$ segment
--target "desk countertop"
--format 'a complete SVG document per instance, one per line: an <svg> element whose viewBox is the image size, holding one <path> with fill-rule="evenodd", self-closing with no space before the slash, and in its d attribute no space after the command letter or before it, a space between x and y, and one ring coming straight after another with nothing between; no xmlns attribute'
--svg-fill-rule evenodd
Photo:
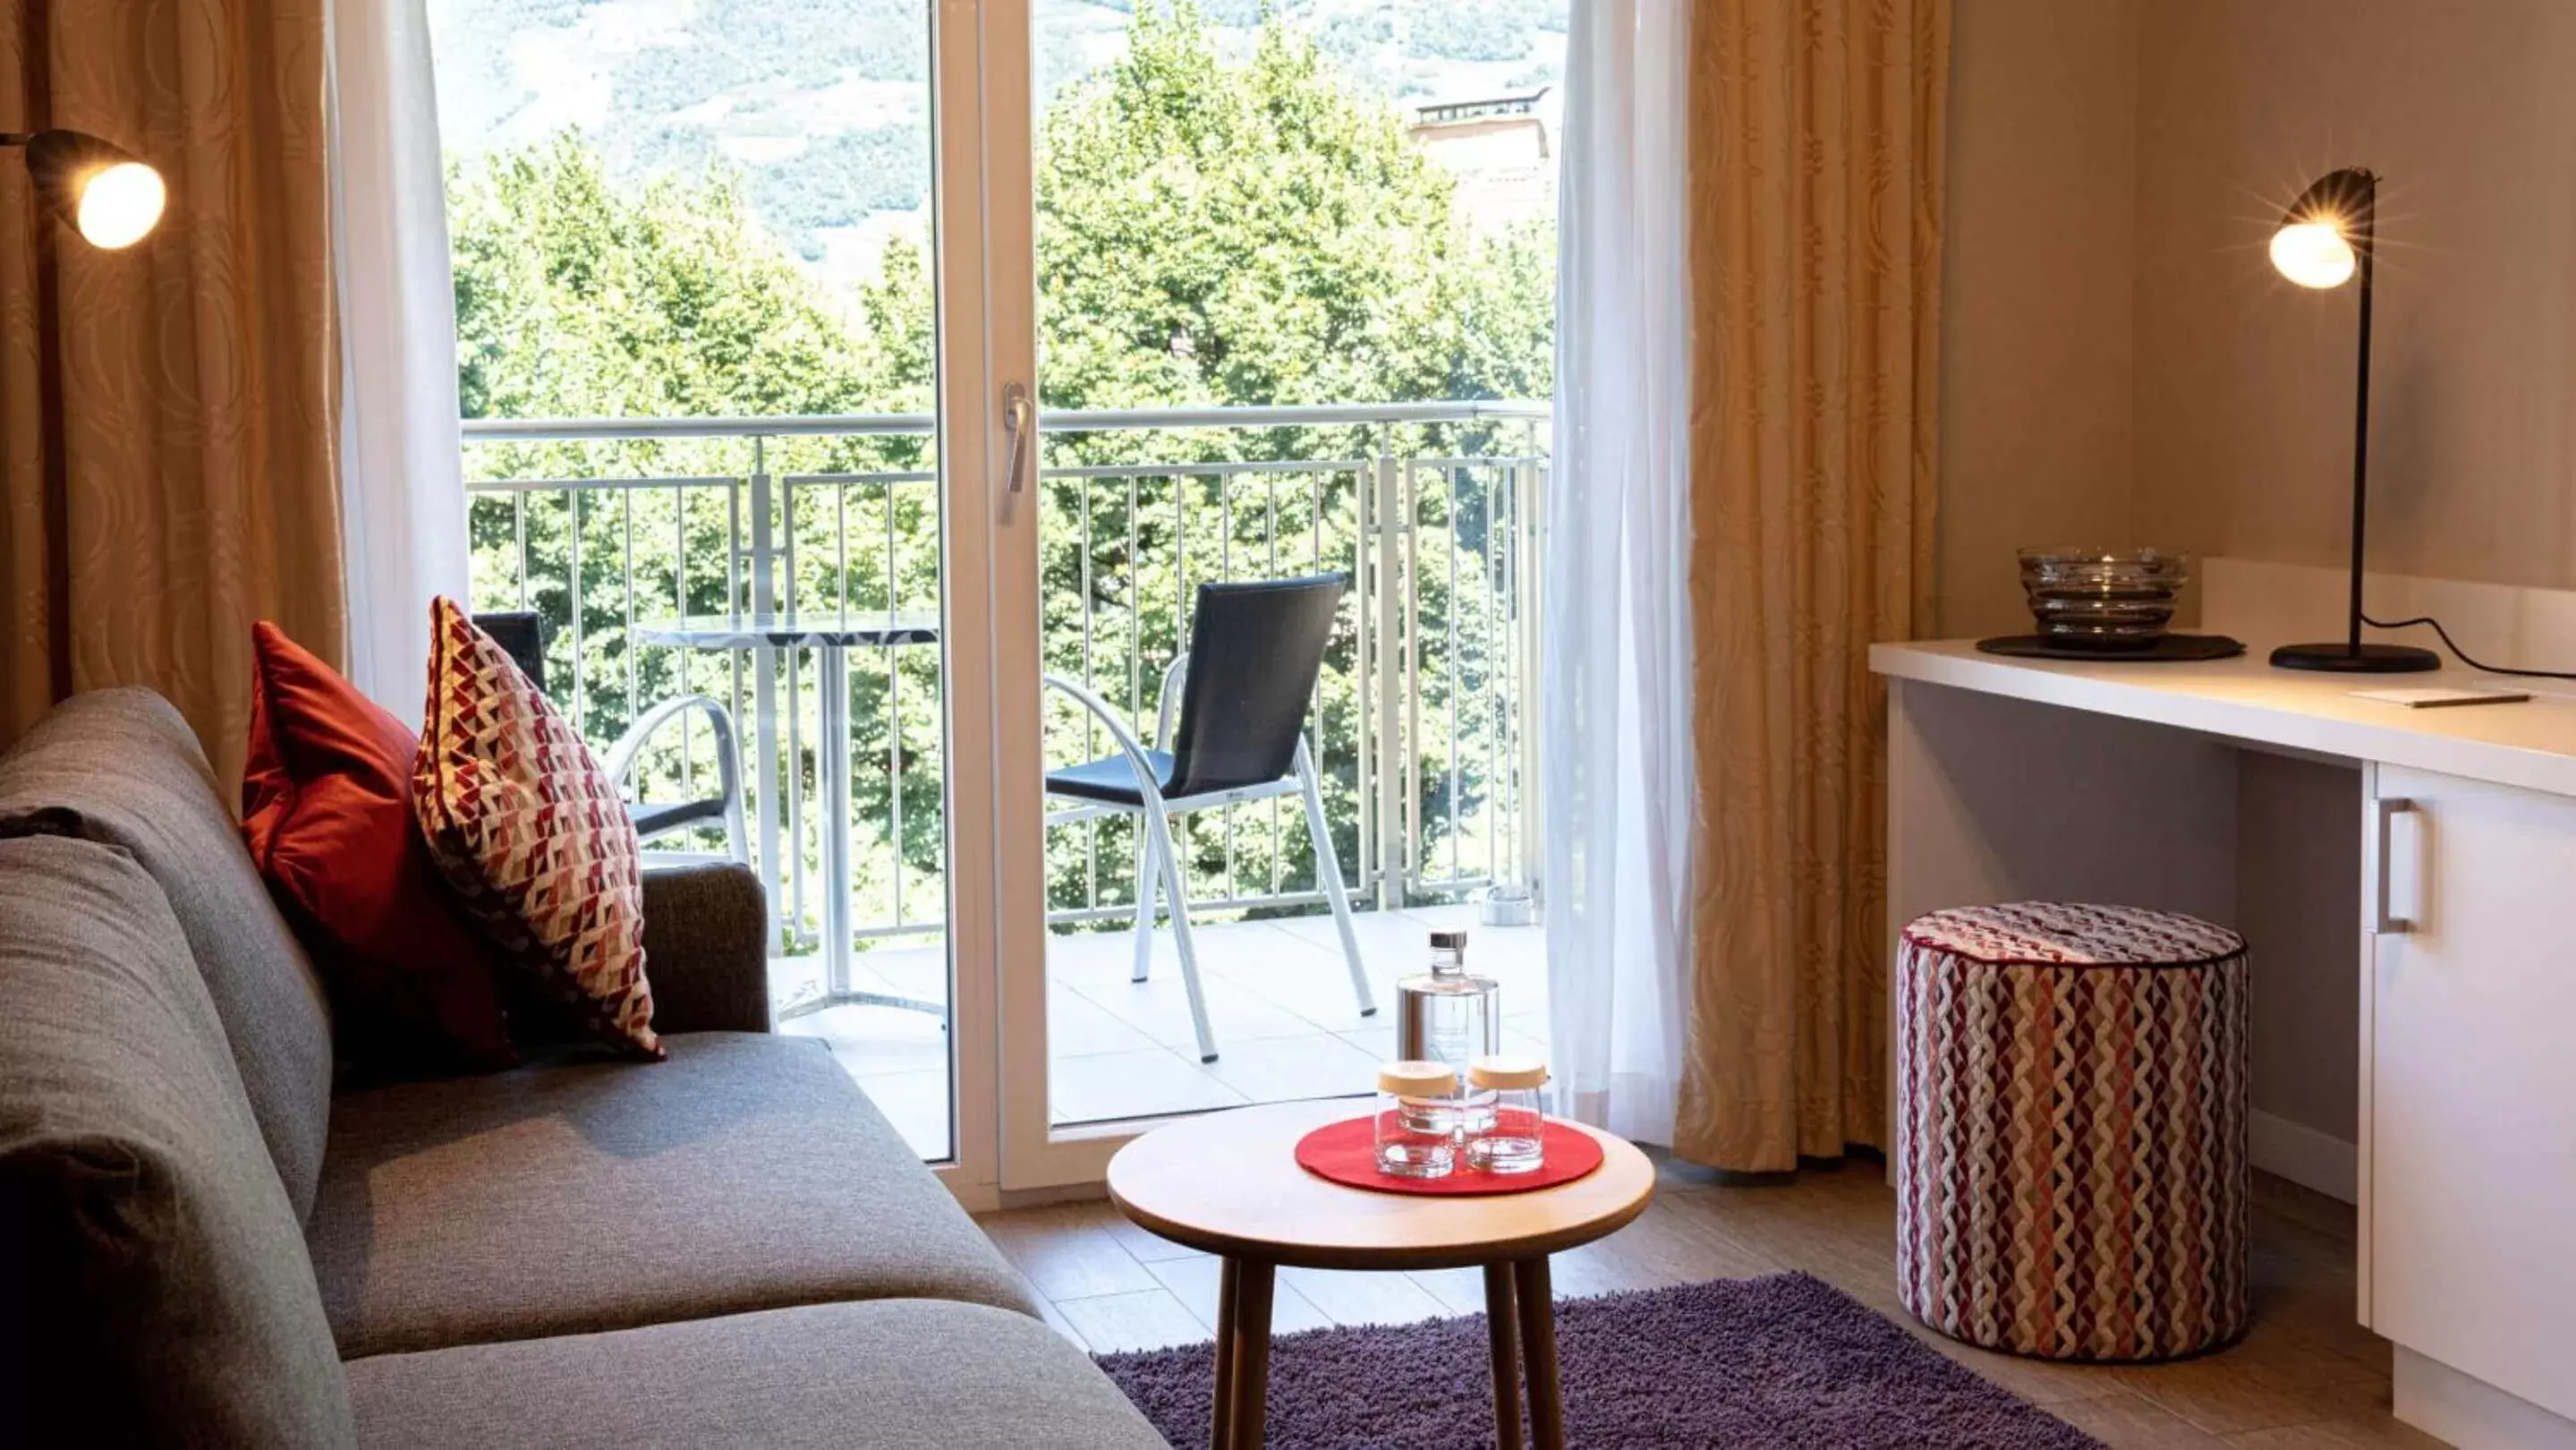
<svg viewBox="0 0 2576 1450"><path fill-rule="evenodd" d="M2265 662L2271 642L2255 643L2243 657L2210 662L2126 663L2059 662L1986 656L1966 640L1873 645L1869 665L1884 676L2145 721L2285 750L2397 765L2576 797L2576 697L2549 692L2568 686L2500 679L2457 667L2435 673L2386 676L2324 675L2274 669ZM2521 703L2414 709L2353 698L2358 689L2474 685L2532 688L2533 700Z"/></svg>

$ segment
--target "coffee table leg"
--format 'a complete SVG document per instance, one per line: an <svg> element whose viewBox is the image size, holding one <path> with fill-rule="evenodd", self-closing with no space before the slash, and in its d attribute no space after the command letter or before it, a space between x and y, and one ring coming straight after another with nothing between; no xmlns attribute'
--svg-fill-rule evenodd
<svg viewBox="0 0 2576 1450"><path fill-rule="evenodd" d="M1517 1262L1514 1268L1520 1335L1525 1362L1532 1437L1537 1450L1563 1450L1565 1442L1548 1259L1541 1256Z"/></svg>
<svg viewBox="0 0 2576 1450"><path fill-rule="evenodd" d="M1233 1257L1222 1259L1215 1341L1215 1359L1212 1399L1211 1450L1231 1450L1235 1360L1235 1329L1238 1316L1239 1263Z"/></svg>
<svg viewBox="0 0 2576 1450"><path fill-rule="evenodd" d="M1235 1329L1236 1351L1234 1404L1229 1418L1236 1450L1261 1450L1265 1438L1266 1391L1275 1278L1274 1266L1265 1262L1245 1261L1239 1266Z"/></svg>
<svg viewBox="0 0 2576 1450"><path fill-rule="evenodd" d="M1492 1388L1498 1450L1519 1450L1521 1417L1513 1267L1507 1263L1494 1263L1483 1266L1489 1329Z"/></svg>

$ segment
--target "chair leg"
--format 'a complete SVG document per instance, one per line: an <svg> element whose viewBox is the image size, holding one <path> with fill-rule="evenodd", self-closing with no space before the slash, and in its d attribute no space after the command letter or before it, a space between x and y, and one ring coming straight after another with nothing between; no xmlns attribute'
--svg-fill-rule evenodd
<svg viewBox="0 0 2576 1450"><path fill-rule="evenodd" d="M1137 846L1136 853L1136 878L1137 908L1134 932L1134 958L1131 981L1139 984L1148 981L1152 954L1152 938L1157 900L1157 874L1148 823L1141 814L1136 817Z"/></svg>
<svg viewBox="0 0 2576 1450"><path fill-rule="evenodd" d="M1160 799L1149 795L1146 804L1146 823L1158 859L1175 934L1175 939L1201 1062L1213 1062L1219 1057L1207 1016L1188 915L1188 907L1168 818Z"/></svg>
<svg viewBox="0 0 2576 1450"><path fill-rule="evenodd" d="M749 868L752 864L751 840L742 793L737 789L729 794L726 803L724 827L728 851L735 863Z"/></svg>
<svg viewBox="0 0 2576 1450"><path fill-rule="evenodd" d="M1335 921L1361 1016L1373 1016L1377 1009L1358 942L1352 913L1325 817L1319 785L1307 747L1301 739L1294 764L1300 782L1307 823L1317 863L1317 873Z"/></svg>

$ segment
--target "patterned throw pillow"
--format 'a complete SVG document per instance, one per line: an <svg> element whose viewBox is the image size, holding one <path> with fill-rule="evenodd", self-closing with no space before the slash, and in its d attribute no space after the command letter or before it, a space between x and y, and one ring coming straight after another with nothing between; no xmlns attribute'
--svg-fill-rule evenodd
<svg viewBox="0 0 2576 1450"><path fill-rule="evenodd" d="M512 661L452 600L433 601L429 689L420 749L413 771L413 803L440 870L499 948L542 980L594 1037L642 1056L661 1058L645 971L638 840L616 788L570 725Z"/></svg>

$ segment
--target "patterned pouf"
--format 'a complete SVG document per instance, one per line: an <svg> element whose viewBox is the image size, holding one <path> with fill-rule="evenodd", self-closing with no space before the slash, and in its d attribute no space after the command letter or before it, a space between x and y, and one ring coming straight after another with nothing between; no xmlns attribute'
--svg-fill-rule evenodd
<svg viewBox="0 0 2576 1450"><path fill-rule="evenodd" d="M1898 1271L1901 1302L1928 1326L1975 1345L2055 1359L2144 1360L2182 1356L2229 1342L2248 1319L2247 957L2238 934L2187 916L2128 907L2026 903L1945 910L1915 920L1902 934L1896 1004Z"/></svg>

